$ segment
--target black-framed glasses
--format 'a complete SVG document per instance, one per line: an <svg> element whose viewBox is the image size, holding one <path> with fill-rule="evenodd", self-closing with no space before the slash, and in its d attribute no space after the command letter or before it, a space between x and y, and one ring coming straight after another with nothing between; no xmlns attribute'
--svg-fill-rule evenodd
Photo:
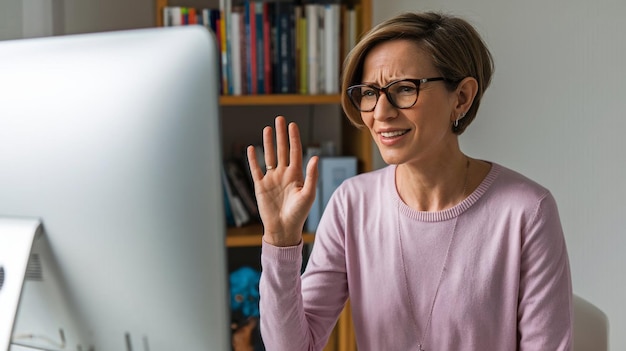
<svg viewBox="0 0 626 351"><path fill-rule="evenodd" d="M394 81L389 83L383 87L378 87L367 84L362 84L351 86L347 89L347 93L354 106L361 112L370 112L374 110L381 93L383 92L392 106L401 109L406 109L412 107L417 101L420 85L423 83L446 80L444 77L432 77L434 78L410 79L403 79Z"/></svg>

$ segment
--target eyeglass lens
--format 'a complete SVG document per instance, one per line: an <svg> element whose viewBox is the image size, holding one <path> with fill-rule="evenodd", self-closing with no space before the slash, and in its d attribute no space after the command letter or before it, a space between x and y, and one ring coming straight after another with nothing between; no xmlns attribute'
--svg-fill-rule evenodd
<svg viewBox="0 0 626 351"><path fill-rule="evenodd" d="M380 91L384 92L387 98L392 105L397 108L408 108L413 106L417 100L418 92L418 85L412 81L402 80L393 83L383 88L379 88L367 85L362 85L354 86L350 91L350 97L358 109L365 112L372 111L375 107L380 96Z"/></svg>

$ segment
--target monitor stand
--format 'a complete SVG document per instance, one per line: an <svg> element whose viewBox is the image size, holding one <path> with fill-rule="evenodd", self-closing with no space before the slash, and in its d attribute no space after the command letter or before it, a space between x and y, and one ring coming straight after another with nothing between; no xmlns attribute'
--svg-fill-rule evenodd
<svg viewBox="0 0 626 351"><path fill-rule="evenodd" d="M11 342L12 335L29 260L35 239L41 233L41 221L34 219L12 218L0 217L0 312L0 350L4 351L9 349Z"/></svg>

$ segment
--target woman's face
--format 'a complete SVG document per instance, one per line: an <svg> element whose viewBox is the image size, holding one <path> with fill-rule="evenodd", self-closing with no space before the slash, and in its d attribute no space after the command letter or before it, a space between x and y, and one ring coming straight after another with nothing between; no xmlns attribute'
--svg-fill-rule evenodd
<svg viewBox="0 0 626 351"><path fill-rule="evenodd" d="M444 81L425 82L420 85L416 103L410 108L400 109L391 105L385 94L381 93L374 111L361 113L362 119L376 143L385 162L389 164L397 164L444 161L450 153L458 150L457 136L451 131L451 124L455 118L456 93L447 90ZM408 78L416 79L437 77L442 76L435 68L428 54L416 44L407 40L396 40L379 44L372 49L365 58L362 83L382 87L393 81Z"/></svg>

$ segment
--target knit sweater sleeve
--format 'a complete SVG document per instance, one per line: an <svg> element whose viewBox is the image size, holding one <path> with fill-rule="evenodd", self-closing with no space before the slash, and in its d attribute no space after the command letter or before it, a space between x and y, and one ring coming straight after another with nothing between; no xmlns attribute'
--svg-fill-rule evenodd
<svg viewBox="0 0 626 351"><path fill-rule="evenodd" d="M261 255L262 273L259 286L260 294L260 328L264 346L269 350L306 350L310 348L305 346L309 341L307 321L304 315L301 293L300 269L302 261L302 252L303 244L292 247L275 247L263 241Z"/></svg>
<svg viewBox="0 0 626 351"><path fill-rule="evenodd" d="M551 194L547 193L540 201L533 218L530 223L522 238L522 247L518 312L518 326L519 350L572 350L572 290L567 252L556 203Z"/></svg>
<svg viewBox="0 0 626 351"><path fill-rule="evenodd" d="M345 268L345 259L342 236L343 230L342 213L337 194L335 194L328 203L319 224L313 249L307 265L306 271L301 277L302 255L303 244L293 247L281 248L263 243L261 256L262 270L260 285L260 299L261 333L266 350L283 351L323 350L347 298L347 284Z"/></svg>

